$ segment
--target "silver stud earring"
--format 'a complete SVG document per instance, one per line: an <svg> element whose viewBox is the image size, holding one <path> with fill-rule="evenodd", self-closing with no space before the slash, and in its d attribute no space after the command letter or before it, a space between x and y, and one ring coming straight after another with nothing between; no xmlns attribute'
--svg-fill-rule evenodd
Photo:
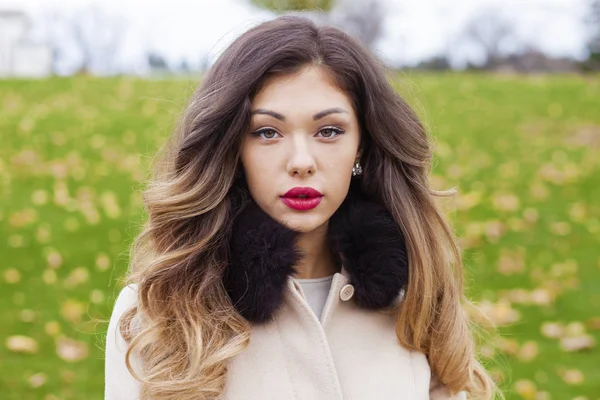
<svg viewBox="0 0 600 400"><path fill-rule="evenodd" d="M363 171L362 167L359 162L356 162L353 167L352 170L352 176L362 175Z"/></svg>

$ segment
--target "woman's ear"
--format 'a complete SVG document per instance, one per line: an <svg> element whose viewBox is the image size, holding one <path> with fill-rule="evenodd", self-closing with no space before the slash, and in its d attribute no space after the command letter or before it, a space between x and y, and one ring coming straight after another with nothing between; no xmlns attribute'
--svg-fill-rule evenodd
<svg viewBox="0 0 600 400"><path fill-rule="evenodd" d="M363 150L362 146L360 146L357 152L357 153L356 157L355 162L359 162L361 159L363 154Z"/></svg>

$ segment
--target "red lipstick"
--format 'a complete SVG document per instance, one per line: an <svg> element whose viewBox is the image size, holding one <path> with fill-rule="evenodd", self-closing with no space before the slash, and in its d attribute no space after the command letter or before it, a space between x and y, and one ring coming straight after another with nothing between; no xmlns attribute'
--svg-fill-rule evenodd
<svg viewBox="0 0 600 400"><path fill-rule="evenodd" d="M318 206L323 196L320 192L313 188L309 187L294 187L284 194L281 198L285 205L295 210L303 211L312 209Z"/></svg>

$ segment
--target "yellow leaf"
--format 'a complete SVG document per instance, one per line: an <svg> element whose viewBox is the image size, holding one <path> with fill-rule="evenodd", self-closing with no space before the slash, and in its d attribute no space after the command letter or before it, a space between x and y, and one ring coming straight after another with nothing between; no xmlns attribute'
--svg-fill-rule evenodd
<svg viewBox="0 0 600 400"><path fill-rule="evenodd" d="M514 387L515 392L525 399L534 399L537 392L537 388L534 382L528 380L522 379L515 382Z"/></svg>
<svg viewBox="0 0 600 400"><path fill-rule="evenodd" d="M103 302L105 297L104 298L104 294L102 291L95 289L90 294L90 300L92 303L99 304Z"/></svg>
<svg viewBox="0 0 600 400"><path fill-rule="evenodd" d="M46 223L45 223L37 227L35 236L37 241L40 243L47 243L50 241L51 237L51 225Z"/></svg>
<svg viewBox="0 0 600 400"><path fill-rule="evenodd" d="M110 260L108 256L104 253L99 253L96 258L96 265L99 270L104 271L108 269L110 265Z"/></svg>
<svg viewBox="0 0 600 400"><path fill-rule="evenodd" d="M61 330L60 325L57 321L50 321L45 324L44 329L46 333L50 336L55 336L59 334Z"/></svg>
<svg viewBox="0 0 600 400"><path fill-rule="evenodd" d="M86 308L84 304L78 301L70 299L66 301L61 305L61 315L67 320L73 323L77 323L80 322L84 313Z"/></svg>
<svg viewBox="0 0 600 400"><path fill-rule="evenodd" d="M19 282L21 279L21 275L19 271L17 269L13 268L8 268L4 273L4 279L7 283L11 284L15 284Z"/></svg>
<svg viewBox="0 0 600 400"><path fill-rule="evenodd" d="M11 226L16 228L20 228L31 224L37 221L38 217L38 213L36 209L30 208L22 210L9 215L8 221Z"/></svg>
<svg viewBox="0 0 600 400"><path fill-rule="evenodd" d="M35 311L28 309L23 309L22 311L21 309L20 315L21 321L28 323L35 321L36 315Z"/></svg>
<svg viewBox="0 0 600 400"><path fill-rule="evenodd" d="M525 272L525 249L521 247L515 250L502 250L498 264L497 271L504 275L511 275Z"/></svg>
<svg viewBox="0 0 600 400"><path fill-rule="evenodd" d="M585 378L584 374L580 370L574 369L559 369L557 372L559 376L563 379L564 382L570 385L578 385L584 382Z"/></svg>
<svg viewBox="0 0 600 400"><path fill-rule="evenodd" d="M63 258L59 252L55 250L51 250L46 256L46 259L49 267L55 269L61 266L63 262Z"/></svg>
<svg viewBox="0 0 600 400"><path fill-rule="evenodd" d="M65 280L64 284L66 288L72 288L88 281L89 277L89 271L85 268L80 266L72 270Z"/></svg>
<svg viewBox="0 0 600 400"><path fill-rule="evenodd" d="M527 362L531 361L536 358L539 352L537 343L534 341L526 341L521 347L517 356L521 360Z"/></svg>
<svg viewBox="0 0 600 400"><path fill-rule="evenodd" d="M528 223L533 223L537 221L539 217L539 212L534 208L529 207L531 208L529 208L524 209L522 214L525 221L530 222Z"/></svg>
<svg viewBox="0 0 600 400"><path fill-rule="evenodd" d="M569 337L563 337L560 342L561 347L563 351L568 352L572 352L590 349L595 347L595 339L591 336L586 334L581 336Z"/></svg>
<svg viewBox="0 0 600 400"><path fill-rule="evenodd" d="M502 211L513 211L517 210L520 206L520 202L517 196L511 193L497 193L492 199L492 203L495 208Z"/></svg>
<svg viewBox="0 0 600 400"><path fill-rule="evenodd" d="M57 282L57 276L55 271L51 269L47 269L42 273L42 278L46 284L51 285Z"/></svg>
<svg viewBox="0 0 600 400"><path fill-rule="evenodd" d="M31 199L34 204L38 206L47 204L48 200L48 192L39 188L32 193Z"/></svg>
<svg viewBox="0 0 600 400"><path fill-rule="evenodd" d="M15 335L7 338L6 343L6 347L11 351L16 352L27 353L31 354L36 353L38 349L38 345L36 340L30 337L25 336L21 335Z"/></svg>
<svg viewBox="0 0 600 400"><path fill-rule="evenodd" d="M68 362L75 362L80 361L88 357L89 352L87 344L79 341L61 336L56 341L56 351L60 358Z"/></svg>
<svg viewBox="0 0 600 400"><path fill-rule="evenodd" d="M46 383L47 379L47 376L43 373L36 373L38 374L31 375L28 380L29 381L29 385L33 388L37 388L42 386Z"/></svg>
<svg viewBox="0 0 600 400"><path fill-rule="evenodd" d="M545 322L541 327L541 331L542 335L548 338L552 338L557 339L564 335L565 329L563 325L559 323L553 322Z"/></svg>

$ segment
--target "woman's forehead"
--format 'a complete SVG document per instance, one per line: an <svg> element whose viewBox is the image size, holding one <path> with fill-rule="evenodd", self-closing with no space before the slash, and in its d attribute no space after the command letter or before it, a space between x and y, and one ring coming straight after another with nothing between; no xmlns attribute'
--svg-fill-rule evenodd
<svg viewBox="0 0 600 400"><path fill-rule="evenodd" d="M320 68L313 67L303 69L297 73L272 77L262 86L252 101L252 109L286 110L290 112L300 106L304 109L310 109L317 113L325 109L338 108L351 112L352 104L346 93L335 84L327 72Z"/></svg>

